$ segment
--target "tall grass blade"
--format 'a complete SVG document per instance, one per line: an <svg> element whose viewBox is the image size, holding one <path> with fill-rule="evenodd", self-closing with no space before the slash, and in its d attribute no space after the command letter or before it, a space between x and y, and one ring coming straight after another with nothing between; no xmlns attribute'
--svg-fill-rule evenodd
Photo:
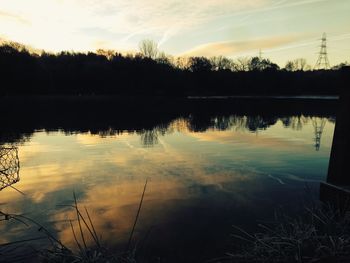
<svg viewBox="0 0 350 263"><path fill-rule="evenodd" d="M148 181L148 179L146 179L146 180L143 191L139 205L138 209L133 226L129 238L126 251L129 251L132 239L139 216L143 202L144 197Z"/></svg>

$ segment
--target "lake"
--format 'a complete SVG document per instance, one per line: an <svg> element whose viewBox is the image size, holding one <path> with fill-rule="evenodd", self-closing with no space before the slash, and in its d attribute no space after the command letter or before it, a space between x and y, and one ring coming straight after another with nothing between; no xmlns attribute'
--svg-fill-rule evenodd
<svg viewBox="0 0 350 263"><path fill-rule="evenodd" d="M0 210L7 213L22 214L39 222L68 247L76 247L69 220L76 218L73 194L77 196L78 205L88 210L97 232L105 245L116 250L125 249L137 212L146 180L147 187L132 242L138 256L150 262L200 262L223 255L231 250L234 240L230 235L234 231L233 224L249 231L256 231L258 223L273 219L276 210L289 215L298 214L306 198L318 199L319 184L326 178L335 122L336 101L300 100L199 100L150 101L141 103L130 98L122 101L105 98L98 102L93 99L63 100L26 99L5 99L0 106L5 113L3 125L0 129L1 163ZM34 225L27 226L15 221L0 221L0 244L43 236ZM24 243L19 251L29 251L30 246L43 247L48 244L47 239ZM78 231L78 221L72 220L72 225Z"/></svg>

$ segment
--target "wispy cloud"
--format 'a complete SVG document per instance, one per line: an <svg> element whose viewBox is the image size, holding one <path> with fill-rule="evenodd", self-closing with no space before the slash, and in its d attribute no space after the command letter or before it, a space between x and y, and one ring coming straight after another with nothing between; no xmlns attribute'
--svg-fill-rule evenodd
<svg viewBox="0 0 350 263"><path fill-rule="evenodd" d="M73 34L77 32L79 33L82 28L94 28L110 32L116 34L124 34L118 41L127 42L136 37L144 38L146 35L159 40L160 44L164 43L170 38L180 32L189 31L195 28L211 21L217 17L239 11L261 7L272 0L195 0L189 1L167 0L145 0L141 1L135 0L123 1L119 0L76 0L72 1L56 0L34 0L30 1L10 0L3 0L0 6L0 11L5 14L12 12L18 13L30 21L38 34L48 34L50 30L56 30L56 34L69 32Z"/></svg>
<svg viewBox="0 0 350 263"><path fill-rule="evenodd" d="M173 36L181 32L190 31L223 15L243 10L257 8L262 6L267 3L267 0L250 0L246 1L232 0L203 0L183 1L171 0L165 1L161 0L151 1L150 0L140 1L132 1L122 2L115 1L109 5L115 10L123 10L117 14L120 25L115 25L113 29L127 34L123 40L126 41L136 36L152 35L158 38L160 45L164 43ZM95 2L100 4L100 1Z"/></svg>
<svg viewBox="0 0 350 263"><path fill-rule="evenodd" d="M0 19L7 19L14 20L20 23L27 24L31 23L30 22L29 20L28 22L28 20L24 18L19 15L14 14L9 12L1 11L0 9Z"/></svg>
<svg viewBox="0 0 350 263"><path fill-rule="evenodd" d="M298 41L292 42L291 43L278 47L277 47L265 52L266 53L271 53L289 50L293 49L293 50L301 48L310 47L318 47L319 49L319 46L321 39L318 39L314 37L315 38L303 39L298 39L302 41ZM349 40L350 38L350 33L346 33L344 34L337 34L328 36L327 38L330 45L332 48L332 43L339 41Z"/></svg>
<svg viewBox="0 0 350 263"><path fill-rule="evenodd" d="M341 41L350 39L350 33L345 33L343 34L336 35L332 36L329 36L329 39L332 41Z"/></svg>
<svg viewBox="0 0 350 263"><path fill-rule="evenodd" d="M255 50L264 49L269 49L278 47L286 45L300 40L303 36L295 35L290 35L288 36L279 36L275 37L254 39L247 41L230 41L209 43L202 45L196 47L190 50L185 52L180 55L189 56L206 56L208 57L221 55L228 56L234 56L238 54Z"/></svg>
<svg viewBox="0 0 350 263"><path fill-rule="evenodd" d="M237 16L241 15L252 14L260 12L265 12L279 9L283 9L300 6L314 4L322 2L331 1L329 0L298 0L290 1L283 0L279 1L268 1L271 3L263 5L259 8L253 9L243 10L230 15L233 16Z"/></svg>

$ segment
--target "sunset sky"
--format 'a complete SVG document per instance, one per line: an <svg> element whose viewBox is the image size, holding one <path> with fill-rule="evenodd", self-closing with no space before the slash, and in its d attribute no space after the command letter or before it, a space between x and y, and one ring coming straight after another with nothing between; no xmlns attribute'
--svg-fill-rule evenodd
<svg viewBox="0 0 350 263"><path fill-rule="evenodd" d="M139 42L143 39L152 39L158 43L160 49L175 56L208 56L223 55L232 58L257 55L260 48L264 56L283 66L287 60L303 57L313 66L316 62L322 33L327 32L329 59L332 65L345 61L350 61L350 0L202 0L181 1L175 0L33 0L0 0L0 38L4 40L13 40L30 46L37 49L44 49L50 51L72 50L79 51L93 51L100 48L129 52L137 51Z"/></svg>

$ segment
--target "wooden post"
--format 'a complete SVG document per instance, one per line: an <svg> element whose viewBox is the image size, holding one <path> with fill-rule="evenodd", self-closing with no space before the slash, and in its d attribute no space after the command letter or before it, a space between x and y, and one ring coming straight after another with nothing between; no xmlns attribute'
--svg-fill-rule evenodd
<svg viewBox="0 0 350 263"><path fill-rule="evenodd" d="M350 207L350 171L349 173L350 161L349 155L350 149L350 85L350 67L345 67L342 72L342 79L344 87L340 95L338 112L336 118L336 123L333 140L327 178L327 182L320 185L320 201L332 203L343 210L343 209L348 210Z"/></svg>

